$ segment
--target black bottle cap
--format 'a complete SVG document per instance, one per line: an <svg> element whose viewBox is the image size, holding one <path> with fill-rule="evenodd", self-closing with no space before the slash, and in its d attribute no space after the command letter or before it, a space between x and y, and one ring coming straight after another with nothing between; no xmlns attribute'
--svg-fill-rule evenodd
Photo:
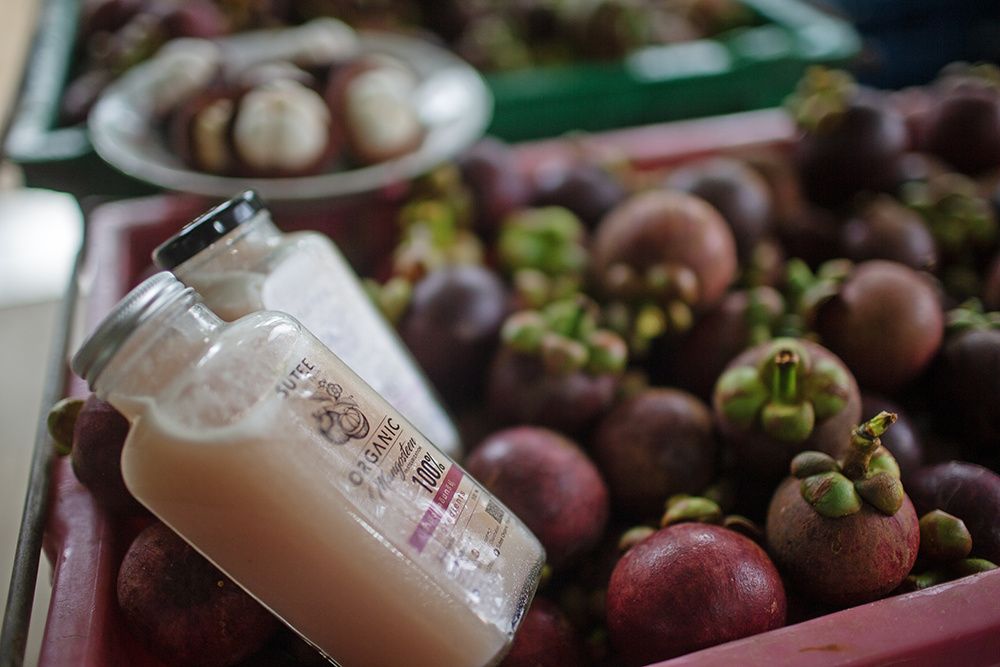
<svg viewBox="0 0 1000 667"><path fill-rule="evenodd" d="M194 256L226 234L245 222L266 206L254 191L248 190L205 213L186 225L174 236L155 249L153 253L153 261L157 267L168 270L172 269Z"/></svg>

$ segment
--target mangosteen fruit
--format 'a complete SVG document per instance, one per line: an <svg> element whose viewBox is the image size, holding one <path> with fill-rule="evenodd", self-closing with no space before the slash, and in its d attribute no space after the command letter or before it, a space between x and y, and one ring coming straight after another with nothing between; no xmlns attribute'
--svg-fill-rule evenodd
<svg viewBox="0 0 1000 667"><path fill-rule="evenodd" d="M115 514L143 516L148 514L148 510L138 502L125 485L121 471L121 454L130 426L128 420L108 402L98 398L95 394L90 394L80 407L74 423L71 453L71 463L75 475L82 485L90 491L98 505L108 512Z"/></svg>
<svg viewBox="0 0 1000 667"><path fill-rule="evenodd" d="M249 657L264 647L281 624L273 614L221 572L164 523L155 520L137 535L125 555L120 567L117 582L117 598L127 628L140 645L151 655L169 667L229 667Z"/></svg>
<svg viewBox="0 0 1000 667"><path fill-rule="evenodd" d="M539 306L582 288L589 259L586 228L576 215L564 206L526 207L512 212L503 219L495 244L497 262L513 283L520 300L530 307Z"/></svg>
<svg viewBox="0 0 1000 667"><path fill-rule="evenodd" d="M486 136L461 153L456 159L464 181L472 192L475 203L474 229L485 239L493 239L502 220L512 211L530 204L534 194L530 177L522 170L515 149L503 140L493 136Z"/></svg>
<svg viewBox="0 0 1000 667"><path fill-rule="evenodd" d="M367 166L401 157L416 150L422 144L427 128L420 119L413 101L414 92L419 82L416 74L408 64L397 59L381 56L363 56L335 70L325 94L327 102L332 110L341 136L354 163L360 166Z"/></svg>
<svg viewBox="0 0 1000 667"><path fill-rule="evenodd" d="M234 174L263 178L306 176L319 173L326 169L338 149L338 141L333 128L331 111L324 99L314 90L293 79L282 78L264 83L245 92L237 101L232 120L231 130L235 161Z"/></svg>
<svg viewBox="0 0 1000 667"><path fill-rule="evenodd" d="M880 443L879 437L895 419L894 415L884 412L854 429L846 453L839 460L821 452L807 451L796 456L790 467L792 474L777 487L768 510L765 531L768 552L796 591L809 599L839 608L845 608L879 599L894 590L911 571L918 554L920 532L917 514L899 479L899 469L891 454Z"/></svg>
<svg viewBox="0 0 1000 667"><path fill-rule="evenodd" d="M688 392L676 388L650 386L620 399L597 424L589 448L610 489L615 508L628 515L635 516L659 515L666 499L674 495L702 493L715 476L718 453L718 446L710 409L704 402Z"/></svg>
<svg viewBox="0 0 1000 667"><path fill-rule="evenodd" d="M687 192L700 197L717 209L732 229L740 262L744 264L748 261L756 244L771 232L774 216L771 191L766 180L755 170L740 160L728 157L714 157L688 162L672 171L663 184L666 188Z"/></svg>
<svg viewBox="0 0 1000 667"><path fill-rule="evenodd" d="M679 191L653 189L630 195L604 217L593 234L591 246L591 276L615 330L624 333L631 349L644 350L649 342L665 333L686 331L698 316L719 302L736 277L738 262L732 230L716 209L700 197ZM624 312L621 316L611 314L616 310Z"/></svg>
<svg viewBox="0 0 1000 667"><path fill-rule="evenodd" d="M789 105L802 130L795 148L795 159L804 193L809 201L821 206L835 209L848 204L860 192L891 192L898 186L903 175L902 160L910 147L908 126L902 114L881 91L860 88L850 75L844 71L813 67L803 78Z"/></svg>
<svg viewBox="0 0 1000 667"><path fill-rule="evenodd" d="M597 467L575 441L550 429L531 426L518 426L493 433L471 450L464 463L466 470L518 516L539 539L546 551L546 560L553 570L558 571L593 548L601 538L610 514L610 502L607 487Z"/></svg>
<svg viewBox="0 0 1000 667"><path fill-rule="evenodd" d="M847 268L840 277L832 278L805 297L806 322L818 334L823 345L839 357L850 370L862 388L892 395L914 380L929 364L937 352L943 337L945 320L941 301L935 288L923 274L901 263L887 260L868 260Z"/></svg>
<svg viewBox="0 0 1000 667"><path fill-rule="evenodd" d="M981 305L974 300L947 312L944 339L931 368L932 391L938 400L935 405L941 427L951 433L962 436L964 455L996 469L1000 463L1000 346L1000 312L983 313Z"/></svg>
<svg viewBox="0 0 1000 667"><path fill-rule="evenodd" d="M861 206L859 210L844 223L841 229L841 245L844 257L856 262L874 259L885 259L899 262L916 270L933 271L937 268L937 249L934 237L921 216L889 194L881 194Z"/></svg>
<svg viewBox="0 0 1000 667"><path fill-rule="evenodd" d="M805 339L781 337L751 347L732 359L718 378L713 391L712 404L716 424L723 441L734 454L741 468L768 481L779 480L787 474L788 467L794 455L806 450L819 450L834 456L840 455L861 415L860 391L852 374L841 360L825 347Z"/></svg>
<svg viewBox="0 0 1000 667"><path fill-rule="evenodd" d="M1000 143L1000 89L997 84L996 65L986 65L992 72L992 76L979 76L973 72L944 74L933 88L934 96L925 121L925 150L941 158L963 173L976 174L1000 166L1000 153L995 149Z"/></svg>
<svg viewBox="0 0 1000 667"><path fill-rule="evenodd" d="M663 361L663 369L652 368L650 372L668 374L679 387L690 391L705 401L710 401L716 381L732 359L748 348L771 339L777 331L785 309L784 297L777 289L767 286L759 286L754 288L731 290L718 305L704 315L678 339L669 358ZM658 362L653 355L650 362L653 367Z"/></svg>
<svg viewBox="0 0 1000 667"><path fill-rule="evenodd" d="M628 194L621 182L606 169L593 163L581 160L561 160L543 164L534 171L533 178L534 197L531 205L538 206L562 206L576 214L587 229L594 229L607 212L623 200Z"/></svg>
<svg viewBox="0 0 1000 667"><path fill-rule="evenodd" d="M785 622L787 607L784 587L779 573L763 548L746 536L720 526L693 521L672 524L656 531L627 550L617 563L608 582L606 597L607 629L613 644L628 667L638 667L781 627Z"/></svg>
<svg viewBox="0 0 1000 667"><path fill-rule="evenodd" d="M917 512L922 516L934 510L941 510L962 520L969 531L972 539L971 557L987 559L996 564L1000 564L1000 474L983 466L963 461L949 461L923 466L907 482L907 492Z"/></svg>
<svg viewBox="0 0 1000 667"><path fill-rule="evenodd" d="M547 598L536 595L527 611L516 636L507 654L498 667L581 667L587 663L583 642L567 616L559 606Z"/></svg>
<svg viewBox="0 0 1000 667"><path fill-rule="evenodd" d="M490 366L486 382L486 399L491 422L499 426L522 423L546 426L575 437L587 437L592 426L611 406L617 394L619 379L627 363L627 345L618 335L596 326L598 306L580 292L573 296L551 302L543 308L517 311L507 318L501 331L502 344Z"/></svg>
<svg viewBox="0 0 1000 667"><path fill-rule="evenodd" d="M475 264L461 264L441 267L430 272L414 285L409 306L399 321L398 329L404 342L437 388L447 400L472 399L482 391L483 381L490 361L499 344L502 325L510 311L507 288L496 272L484 266Z"/></svg>

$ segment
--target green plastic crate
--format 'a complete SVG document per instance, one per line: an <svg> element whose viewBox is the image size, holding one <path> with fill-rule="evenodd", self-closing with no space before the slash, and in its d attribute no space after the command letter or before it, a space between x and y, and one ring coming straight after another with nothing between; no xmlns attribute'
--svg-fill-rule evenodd
<svg viewBox="0 0 1000 667"><path fill-rule="evenodd" d="M757 13L758 25L726 32L716 38L641 49L618 61L543 67L489 74L485 78L493 93L496 107L488 133L513 142L554 136L573 131L595 131L777 106L793 89L807 67L815 64L844 65L861 51L861 37L851 24L798 0L742 0Z"/></svg>

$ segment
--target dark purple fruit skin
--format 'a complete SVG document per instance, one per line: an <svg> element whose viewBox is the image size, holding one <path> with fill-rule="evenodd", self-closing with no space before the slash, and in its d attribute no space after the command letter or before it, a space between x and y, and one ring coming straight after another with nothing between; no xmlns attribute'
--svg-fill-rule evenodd
<svg viewBox="0 0 1000 667"><path fill-rule="evenodd" d="M599 282L613 263L625 263L641 274L651 266L666 262L688 267L698 279L699 293L692 310L703 311L719 302L735 278L738 266L735 241L730 226L712 206L699 197L682 192L662 190L644 191L630 196L609 212L595 230L592 241L592 269Z"/></svg>
<svg viewBox="0 0 1000 667"><path fill-rule="evenodd" d="M785 621L787 608L784 587L778 572L762 548L745 536L718 526L696 523L680 523L661 529L626 552L615 567L607 587L607 625L612 642L630 667L638 667L781 627Z"/></svg>
<svg viewBox="0 0 1000 667"><path fill-rule="evenodd" d="M521 519L545 547L547 563L555 570L559 570L593 548L601 538L610 514L609 493L601 474L596 466L576 442L552 430L529 426L518 426L493 433L471 451L463 464L465 469Z"/></svg>
<svg viewBox="0 0 1000 667"><path fill-rule="evenodd" d="M681 493L698 494L710 483L715 473L718 446L709 408L702 400L683 390L667 387L649 387L618 402L599 422L589 448L610 488L615 508L627 514L659 517L663 510L664 503L670 496Z"/></svg>
<svg viewBox="0 0 1000 667"><path fill-rule="evenodd" d="M921 467L906 483L906 489L920 517L936 508L962 519L972 536L972 550L969 557L983 558L1000 565L1000 474L979 465L961 461L952 461Z"/></svg>
<svg viewBox="0 0 1000 667"><path fill-rule="evenodd" d="M516 209L529 205L534 195L531 179L521 169L514 149L501 139L491 136L486 136L462 153L456 160L465 183L473 193L476 210L474 228L484 238L489 239L494 236L504 218Z"/></svg>
<svg viewBox="0 0 1000 667"><path fill-rule="evenodd" d="M879 437L882 445L890 452L900 468L900 478L905 486L909 478L924 464L924 451L920 433L906 410L896 402L881 395L862 391L862 415L859 423L867 422L883 411L898 415L896 421Z"/></svg>
<svg viewBox="0 0 1000 667"><path fill-rule="evenodd" d="M901 263L884 260L870 260L857 264L836 295L819 306L816 311L814 327L824 345L840 358L852 372L861 387L891 396L917 377L929 364L940 346L944 331L944 313L937 292L919 273Z"/></svg>
<svg viewBox="0 0 1000 667"><path fill-rule="evenodd" d="M117 595L126 625L134 638L153 656L169 667L226 667L249 657L261 649L277 631L280 623L275 616L222 573L162 522L156 521L139 533L128 550L120 567L117 585Z"/></svg>
<svg viewBox="0 0 1000 667"><path fill-rule="evenodd" d="M486 397L490 422L498 427L522 424L545 426L576 438L587 436L594 423L609 410L614 401L618 385L618 378L611 373L590 374L583 370L563 374L547 373L539 356L522 354L502 345L493 359L487 378Z"/></svg>
<svg viewBox="0 0 1000 667"><path fill-rule="evenodd" d="M714 386L719 376L732 359L749 347L750 328L747 321L746 312L751 300L751 292L747 290L734 290L727 293L721 302L698 320L676 343L676 352L670 361L676 386L689 391L705 401L711 401ZM757 288L754 293L775 317L783 312L784 306L781 295L773 288Z"/></svg>
<svg viewBox="0 0 1000 667"><path fill-rule="evenodd" d="M818 129L804 134L799 141L796 150L796 157L804 193L809 200L818 205L835 208L845 204L859 192L892 192L900 181L902 156L909 147L909 135L906 122L901 113L888 104L868 97L854 101L844 113L823 122Z"/></svg>
<svg viewBox="0 0 1000 667"><path fill-rule="evenodd" d="M814 270L825 261L835 258L839 253L841 241L842 225L838 216L828 209L812 205L806 205L799 211L778 220L776 227L776 234L787 256L802 259Z"/></svg>
<svg viewBox="0 0 1000 667"><path fill-rule="evenodd" d="M916 213L888 195L882 195L864 206L857 213L846 221L841 229L840 239L844 257L856 262L874 259L882 259L896 261L916 270L935 271L939 259L935 242L924 220Z"/></svg>
<svg viewBox="0 0 1000 667"><path fill-rule="evenodd" d="M488 365L499 344L499 333L504 320L510 311L510 301L507 289L499 276L492 270L479 265L459 265L440 268L431 272L414 285L411 305L399 323L399 332L405 344L445 399L457 402L468 402L481 391Z"/></svg>
<svg viewBox="0 0 1000 667"><path fill-rule="evenodd" d="M556 205L564 207L576 214L587 229L594 229L608 211L626 198L627 192L622 184L607 171L595 165L584 162L559 163L543 165L537 169L533 175L534 193L533 205L539 207Z"/></svg>
<svg viewBox="0 0 1000 667"><path fill-rule="evenodd" d="M756 421L748 430L728 420L722 415L719 394L712 395L714 418L724 444L732 450L738 463L738 469L745 473L749 471L770 483L779 481L787 475L792 458L800 452L810 450L823 452L838 458L850 442L851 431L860 421L862 407L860 390L850 371L838 357L824 347L805 339L798 339L796 343L803 348L814 364L823 359L830 361L841 367L847 376L849 385L846 404L840 412L824 420L817 420L809 437L797 444L777 440L763 431ZM744 351L730 361L725 370L742 365L758 365L764 361L764 356L773 350L772 343L762 343Z"/></svg>
<svg viewBox="0 0 1000 667"><path fill-rule="evenodd" d="M967 453L994 467L1000 462L1000 370L1000 327L972 328L952 334L947 334L932 367L934 386L940 401L937 405L941 426L963 437L963 446Z"/></svg>
<svg viewBox="0 0 1000 667"><path fill-rule="evenodd" d="M120 465L122 449L130 427L128 420L109 403L91 394L85 401L75 422L71 455L72 468L77 478L91 493L100 507L113 514L138 516L149 515L148 510L136 500L124 483Z"/></svg>
<svg viewBox="0 0 1000 667"><path fill-rule="evenodd" d="M901 507L892 517L883 514L865 502L857 513L834 519L821 516L800 496L801 479L788 477L776 489L768 513L765 526L767 550L782 573L798 593L818 602L841 608L854 606L882 598L894 590L910 571L916 560L919 544L918 516L909 498L905 496Z"/></svg>
<svg viewBox="0 0 1000 667"><path fill-rule="evenodd" d="M928 112L925 122L925 150L941 158L963 173L973 175L1000 166L1000 151L996 150L1000 142L1000 93L995 86L978 85L970 82L959 82L953 85L946 85Z"/></svg>
<svg viewBox="0 0 1000 667"><path fill-rule="evenodd" d="M547 598L536 596L528 610L509 651L498 667L583 667L588 663L582 641L566 615L559 606Z"/></svg>
<svg viewBox="0 0 1000 667"><path fill-rule="evenodd" d="M665 187L690 193L700 197L717 209L732 229L740 262L745 263L760 240L769 234L773 225L774 213L771 192L767 183L759 173L739 160L726 157L716 157L688 163L673 171L664 182Z"/></svg>

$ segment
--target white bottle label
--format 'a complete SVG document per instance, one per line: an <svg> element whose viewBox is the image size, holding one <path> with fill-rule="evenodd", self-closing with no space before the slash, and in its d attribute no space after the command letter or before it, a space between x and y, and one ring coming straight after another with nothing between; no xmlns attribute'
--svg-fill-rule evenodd
<svg viewBox="0 0 1000 667"><path fill-rule="evenodd" d="M265 281L261 293L263 308L287 312L300 321L441 449L453 456L459 455L459 438L451 420L426 388L427 381L418 374L415 363L395 336L354 275L348 271L346 261L337 261L329 256L328 249L316 244L304 244L298 251L274 268Z"/></svg>

